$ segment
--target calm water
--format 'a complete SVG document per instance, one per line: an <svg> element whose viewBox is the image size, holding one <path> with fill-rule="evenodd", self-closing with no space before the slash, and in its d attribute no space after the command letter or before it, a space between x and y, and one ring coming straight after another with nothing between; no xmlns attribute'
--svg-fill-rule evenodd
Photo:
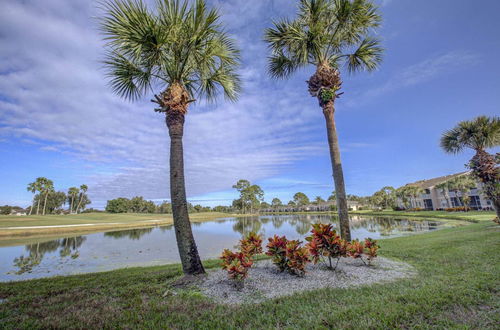
<svg viewBox="0 0 500 330"><path fill-rule="evenodd" d="M175 236L172 226L127 230L68 237L26 245L7 247L0 247L0 281L20 280L43 277L110 270L124 267L156 265L179 262ZM336 227L335 219L327 215L281 215L240 218L228 218L202 223L193 223L193 231L202 259L217 258L224 248L233 248L238 242L242 235L251 231L256 231L267 237L277 234L286 236L291 239L302 238L308 234L312 223L320 222L325 223L333 222ZM434 221L417 221L379 217L367 217L351 216L352 237L362 239L369 237L377 239L428 231L437 229L442 223Z"/></svg>

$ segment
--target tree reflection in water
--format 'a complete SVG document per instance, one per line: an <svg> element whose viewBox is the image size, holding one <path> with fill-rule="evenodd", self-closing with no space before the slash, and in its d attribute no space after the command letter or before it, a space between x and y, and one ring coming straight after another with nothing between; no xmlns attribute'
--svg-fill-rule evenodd
<svg viewBox="0 0 500 330"><path fill-rule="evenodd" d="M14 259L13 264L18 270L14 273L18 275L25 273L31 273L35 267L39 265L43 259L44 255L49 252L56 252L60 247L59 254L62 258L69 256L73 259L75 259L79 257L78 249L86 239L86 237L78 236L76 237L65 238L44 242L40 242L32 244L26 245L25 249L30 253L26 256L22 255Z"/></svg>
<svg viewBox="0 0 500 330"><path fill-rule="evenodd" d="M261 231L262 223L258 217L241 217L236 220L232 227L234 231L239 233L243 236L244 236L251 232L259 233L260 229Z"/></svg>
<svg viewBox="0 0 500 330"><path fill-rule="evenodd" d="M128 230L124 230L109 232L104 233L104 236L112 237L117 239L125 237L127 237L133 240L138 240L143 236L153 231L154 227L149 227L151 228L132 229Z"/></svg>

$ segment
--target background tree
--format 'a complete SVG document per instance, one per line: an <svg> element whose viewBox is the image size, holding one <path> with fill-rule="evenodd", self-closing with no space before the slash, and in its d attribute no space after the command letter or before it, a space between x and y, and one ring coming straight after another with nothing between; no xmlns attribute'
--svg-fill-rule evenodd
<svg viewBox="0 0 500 330"><path fill-rule="evenodd" d="M271 204L274 209L275 207L275 209L280 207L284 205L283 204L282 201L278 198L273 198Z"/></svg>
<svg viewBox="0 0 500 330"><path fill-rule="evenodd" d="M172 204L167 201L165 201L161 203L157 208L158 213L164 214L168 214L172 213Z"/></svg>
<svg viewBox="0 0 500 330"><path fill-rule="evenodd" d="M126 198L116 198L118 199L108 200L105 209L106 211L112 213L127 213L130 207L130 200Z"/></svg>
<svg viewBox="0 0 500 330"><path fill-rule="evenodd" d="M297 192L293 197L293 200L295 204L296 205L300 207L300 206L304 206L310 203L310 201L306 194L305 194L301 192Z"/></svg>
<svg viewBox="0 0 500 330"><path fill-rule="evenodd" d="M470 198L469 194L470 190L476 187L476 183L473 178L469 175L460 175L448 181L448 186L455 194L456 199L460 206L468 207L470 203ZM459 194L457 194L460 193L460 197Z"/></svg>
<svg viewBox="0 0 500 330"><path fill-rule="evenodd" d="M75 207L74 209L75 203L75 201L79 193L79 189L76 187L70 187L68 190L67 199L68 197L68 203L70 207L69 209L69 213L72 214L75 212Z"/></svg>
<svg viewBox="0 0 500 330"><path fill-rule="evenodd" d="M455 154L462 152L466 148L474 149L475 154L467 166L472 170L472 175L483 184L483 190L486 196L492 201L498 217L500 218L500 171L497 158L488 153L486 149L498 146L500 145L500 117L494 117L480 116L470 121L462 121L457 126L443 134L440 145L445 152Z"/></svg>
<svg viewBox="0 0 500 330"><path fill-rule="evenodd" d="M36 194L40 189L38 178L35 182L29 183L26 190L34 194L33 196L32 205L29 212L29 215L31 215L34 208L35 202L35 198ZM38 215L38 212L37 213Z"/></svg>
<svg viewBox="0 0 500 330"><path fill-rule="evenodd" d="M335 110L334 101L342 94L340 91L342 83L339 70L343 64L349 73L366 70L371 71L376 69L381 61L381 55L383 50L379 45L379 41L370 35L380 24L381 18L377 13L376 7L369 0L300 0L296 20L283 19L274 23L274 28L267 29L265 38L272 53L269 59L269 71L272 77L285 78L298 69L311 65L316 66L316 71L308 82L308 89L311 96L316 97L325 117L333 174L337 196L337 202L341 233L342 237L350 241L350 233L346 193L335 121L334 116Z"/></svg>
<svg viewBox="0 0 500 330"><path fill-rule="evenodd" d="M235 202L233 202L233 206L238 207L245 213L249 209L251 214L253 213L253 209L258 207L263 200L264 196L263 190L257 185L253 185L247 180L242 179L237 182L233 187L235 189L240 193L240 198Z"/></svg>
<svg viewBox="0 0 500 330"><path fill-rule="evenodd" d="M195 102L194 97L212 99L222 92L229 100L236 100L240 87L240 79L236 72L239 62L239 52L233 40L224 32L217 9L208 10L204 0L197 0L193 2L172 0L157 0L154 14L141 0L118 0L105 2L105 13L101 26L107 45L107 58L105 62L113 90L119 95L132 100L136 99L152 90L159 89L160 93L154 96L154 100L159 106L155 111L164 113L170 137L170 191L172 200L174 224L177 242L184 273L193 275L205 272L193 236L188 214L184 176L183 145L182 141L185 117L190 103Z"/></svg>
<svg viewBox="0 0 500 330"><path fill-rule="evenodd" d="M450 189L449 182L450 181L446 181L436 185L436 188L440 190L443 195L445 199L447 204L447 208L448 208L452 207L449 194Z"/></svg>
<svg viewBox="0 0 500 330"><path fill-rule="evenodd" d="M329 197L328 196L328 201L337 201L337 195L335 191L335 189Z"/></svg>
<svg viewBox="0 0 500 330"><path fill-rule="evenodd" d="M41 179L41 183L40 187L41 191L41 195L45 196L44 197L43 206L42 216L46 214L46 210L47 200L50 193L54 192L54 185L52 180L42 177Z"/></svg>
<svg viewBox="0 0 500 330"><path fill-rule="evenodd" d="M410 208L410 203L409 205L410 199L410 194L409 189L408 191L409 186L403 186L395 190L396 196L398 198L399 198L404 206L405 210L406 209Z"/></svg>
<svg viewBox="0 0 500 330"><path fill-rule="evenodd" d="M313 203L316 205L319 205L325 202L325 200L320 196L316 196Z"/></svg>
<svg viewBox="0 0 500 330"><path fill-rule="evenodd" d="M86 197L86 193L88 190L88 186L84 184L83 183L80 187L80 191L79 200L76 209L77 214L82 206L82 203Z"/></svg>

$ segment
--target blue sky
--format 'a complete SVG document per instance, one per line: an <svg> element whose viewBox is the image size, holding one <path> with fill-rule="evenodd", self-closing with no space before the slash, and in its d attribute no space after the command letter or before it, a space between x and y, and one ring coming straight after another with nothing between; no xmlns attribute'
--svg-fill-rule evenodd
<svg viewBox="0 0 500 330"><path fill-rule="evenodd" d="M94 206L102 207L107 199L140 195L150 199L168 199L168 136L162 115L154 113L148 97L132 104L113 95L106 82L100 61L103 55L102 42L98 32L96 18L100 15L96 2L84 0L55 0L35 1L0 0L0 204L29 205L32 196L26 190L26 185L40 175L53 179L58 190L86 183ZM444 0L436 1L387 0L378 2L384 21L378 33L387 51L379 71L351 76L344 74L343 95L337 102L336 116L347 190L350 194L369 195L385 185L399 186L409 182L462 171L467 160L472 156L470 152L455 156L444 154L439 148L440 134L460 121L482 115L500 115L500 39L499 0L470 1ZM313 72L313 68L304 69L285 81L273 81L266 73L266 47L262 40L263 30L276 18L294 16L296 3L289 0L210 0L210 4L219 7L228 31L236 38L242 51L243 63L240 71L244 82L244 92L237 103L227 103L222 99L215 105L197 104L191 107L186 121L185 156L188 199L204 205L230 204L237 195L231 187L238 179L244 178L263 186L267 202L276 196L287 202L297 190L313 196L328 197L333 188L324 119L316 101L308 95L305 81Z"/></svg>

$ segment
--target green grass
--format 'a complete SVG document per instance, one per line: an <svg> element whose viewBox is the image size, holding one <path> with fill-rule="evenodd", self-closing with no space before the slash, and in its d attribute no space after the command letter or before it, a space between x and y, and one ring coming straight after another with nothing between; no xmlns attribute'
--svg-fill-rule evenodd
<svg viewBox="0 0 500 330"><path fill-rule="evenodd" d="M83 328L214 328L300 328L304 329L319 328L496 328L500 322L500 227L490 222L482 222L406 237L381 240L381 255L409 262L419 271L416 277L385 284L380 284L352 289L321 289L267 301L256 305L220 306L193 289L178 290L176 295L162 296L168 288L168 283L182 275L178 265L123 269L109 272L0 284L0 299L6 299L0 306L0 328L58 328L62 327ZM207 268L217 267L218 261L206 261Z"/></svg>
<svg viewBox="0 0 500 330"><path fill-rule="evenodd" d="M492 211L480 211L458 212L434 211L415 211L417 212L399 211L385 210L381 211L365 210L359 211L350 211L349 214L368 215L380 216L403 217L420 217L442 219L451 219L468 221L472 222L483 221L490 221L496 217L496 213Z"/></svg>

